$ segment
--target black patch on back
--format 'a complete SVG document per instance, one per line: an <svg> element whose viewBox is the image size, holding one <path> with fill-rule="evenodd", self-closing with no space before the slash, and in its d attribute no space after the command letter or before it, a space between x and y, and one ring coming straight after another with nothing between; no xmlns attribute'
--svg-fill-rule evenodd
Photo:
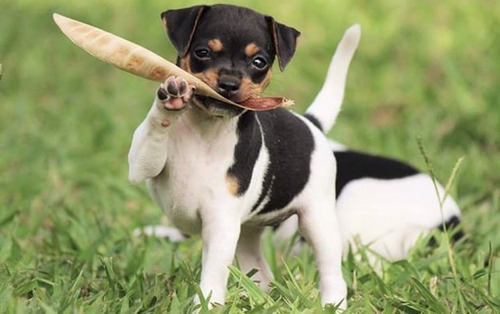
<svg viewBox="0 0 500 314"><path fill-rule="evenodd" d="M236 178L238 182L238 190L236 195L239 196L243 195L247 190L250 184L254 167L258 157L262 144L262 138L260 128L255 118L255 115L249 112L241 116L238 121L237 130L238 141L235 148L234 155L234 163L228 170L228 174Z"/></svg>
<svg viewBox="0 0 500 314"><path fill-rule="evenodd" d="M256 210L268 196L269 198L267 202L259 213L260 214L266 213L286 207L303 189L309 180L311 156L314 149L314 140L310 129L301 119L290 112L282 108L263 112L254 112L262 127L264 140L265 145L269 152L269 162L267 171L264 180L261 195L251 211Z"/></svg>
<svg viewBox="0 0 500 314"><path fill-rule="evenodd" d="M417 169L407 164L397 160L385 157L378 156L352 151L335 151L334 154L337 161L337 170L336 193L337 197L339 196L343 188L350 182L354 180L364 178L387 179L396 179L414 175L420 173Z"/></svg>
<svg viewBox="0 0 500 314"><path fill-rule="evenodd" d="M321 124L319 120L314 116L310 114L306 113L305 115L304 113L304 118L308 119L310 122L320 130L323 131L322 125Z"/></svg>

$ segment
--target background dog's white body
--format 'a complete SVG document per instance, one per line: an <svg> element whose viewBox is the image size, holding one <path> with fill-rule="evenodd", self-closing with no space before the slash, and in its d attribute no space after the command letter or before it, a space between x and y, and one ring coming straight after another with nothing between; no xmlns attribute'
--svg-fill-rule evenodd
<svg viewBox="0 0 500 314"><path fill-rule="evenodd" d="M404 259L419 237L442 224L442 222L460 214L458 207L451 197L447 197L441 212L439 199L430 176L426 174L418 174L413 176L397 179L385 180L366 178L354 181L346 186L337 200L337 210L345 245L348 243L356 247L357 240L382 256L390 260ZM444 189L438 184L439 195L444 195Z"/></svg>
<svg viewBox="0 0 500 314"><path fill-rule="evenodd" d="M441 208L439 197L443 197L445 192L443 187L437 182L437 192L429 174L419 173L414 175L393 179L362 178L349 182L338 196L336 209L342 234L344 255L351 248L355 251L361 246L367 248L367 255L375 266L378 256L392 261L406 258L409 251L414 245L418 238L437 228L454 217L460 217L459 205L448 195ZM276 241L281 244L288 243L297 230L297 222L296 217L291 217L275 230ZM335 144L337 152L340 146Z"/></svg>

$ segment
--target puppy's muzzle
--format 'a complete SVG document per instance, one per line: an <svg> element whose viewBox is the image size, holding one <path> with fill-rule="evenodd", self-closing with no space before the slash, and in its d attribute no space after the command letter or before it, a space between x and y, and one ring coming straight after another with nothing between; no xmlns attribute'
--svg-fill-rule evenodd
<svg viewBox="0 0 500 314"><path fill-rule="evenodd" d="M223 75L219 77L218 82L217 91L223 96L230 99L237 95L240 89L241 83L240 79L238 77L227 75Z"/></svg>

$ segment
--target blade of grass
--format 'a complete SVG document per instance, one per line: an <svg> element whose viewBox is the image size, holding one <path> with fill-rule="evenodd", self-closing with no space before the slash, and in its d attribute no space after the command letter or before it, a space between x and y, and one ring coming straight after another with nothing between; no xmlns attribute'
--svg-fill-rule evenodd
<svg viewBox="0 0 500 314"><path fill-rule="evenodd" d="M428 288L423 285L419 280L413 277L412 276L411 281L413 285L420 294L424 301L428 303L431 307L432 309L438 313L445 313L449 310L430 292Z"/></svg>
<svg viewBox="0 0 500 314"><path fill-rule="evenodd" d="M447 189L444 194L442 198L440 196L436 176L429 158L424 147L421 137L418 137L417 140L418 146L430 173L435 190L437 196L439 201L442 224L444 232L447 234L447 230L444 217L443 210L443 206L447 193L453 182L455 178L461 164L463 160L463 157L459 158L455 165L449 178L446 185ZM456 264L452 248L450 236L446 236L445 239L447 255L450 267L452 271L455 287L457 290L457 295L459 303L458 305L462 313L466 313L465 306L465 301L461 292L461 286L456 267Z"/></svg>

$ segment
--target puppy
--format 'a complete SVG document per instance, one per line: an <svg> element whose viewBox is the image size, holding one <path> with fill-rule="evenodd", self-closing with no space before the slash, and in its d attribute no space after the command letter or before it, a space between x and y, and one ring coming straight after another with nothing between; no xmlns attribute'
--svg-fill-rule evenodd
<svg viewBox="0 0 500 314"><path fill-rule="evenodd" d="M230 264L236 254L243 272L258 268L256 279L264 289L273 278L260 252L260 239L265 226L274 225L293 215L297 215L300 230L314 250L320 277L321 302L339 305L345 309L347 289L341 270L342 246L338 220L335 210L335 190L336 162L324 134L308 120L282 108L261 112L251 112L196 95L192 87L182 79L171 77L158 90L152 108L134 134L129 154L129 178L133 183L146 182L153 199L165 212L169 220L184 234L201 233L203 252L200 288L204 297L210 296L210 302L224 303ZM298 31L275 21L272 17L262 15L246 8L226 5L215 5L165 11L161 16L169 37L178 52L178 65L201 79L222 95L236 102L259 96L269 83L275 57L282 71L294 55ZM339 50L336 75L344 85L346 72L359 38L359 28L354 28Z"/></svg>

